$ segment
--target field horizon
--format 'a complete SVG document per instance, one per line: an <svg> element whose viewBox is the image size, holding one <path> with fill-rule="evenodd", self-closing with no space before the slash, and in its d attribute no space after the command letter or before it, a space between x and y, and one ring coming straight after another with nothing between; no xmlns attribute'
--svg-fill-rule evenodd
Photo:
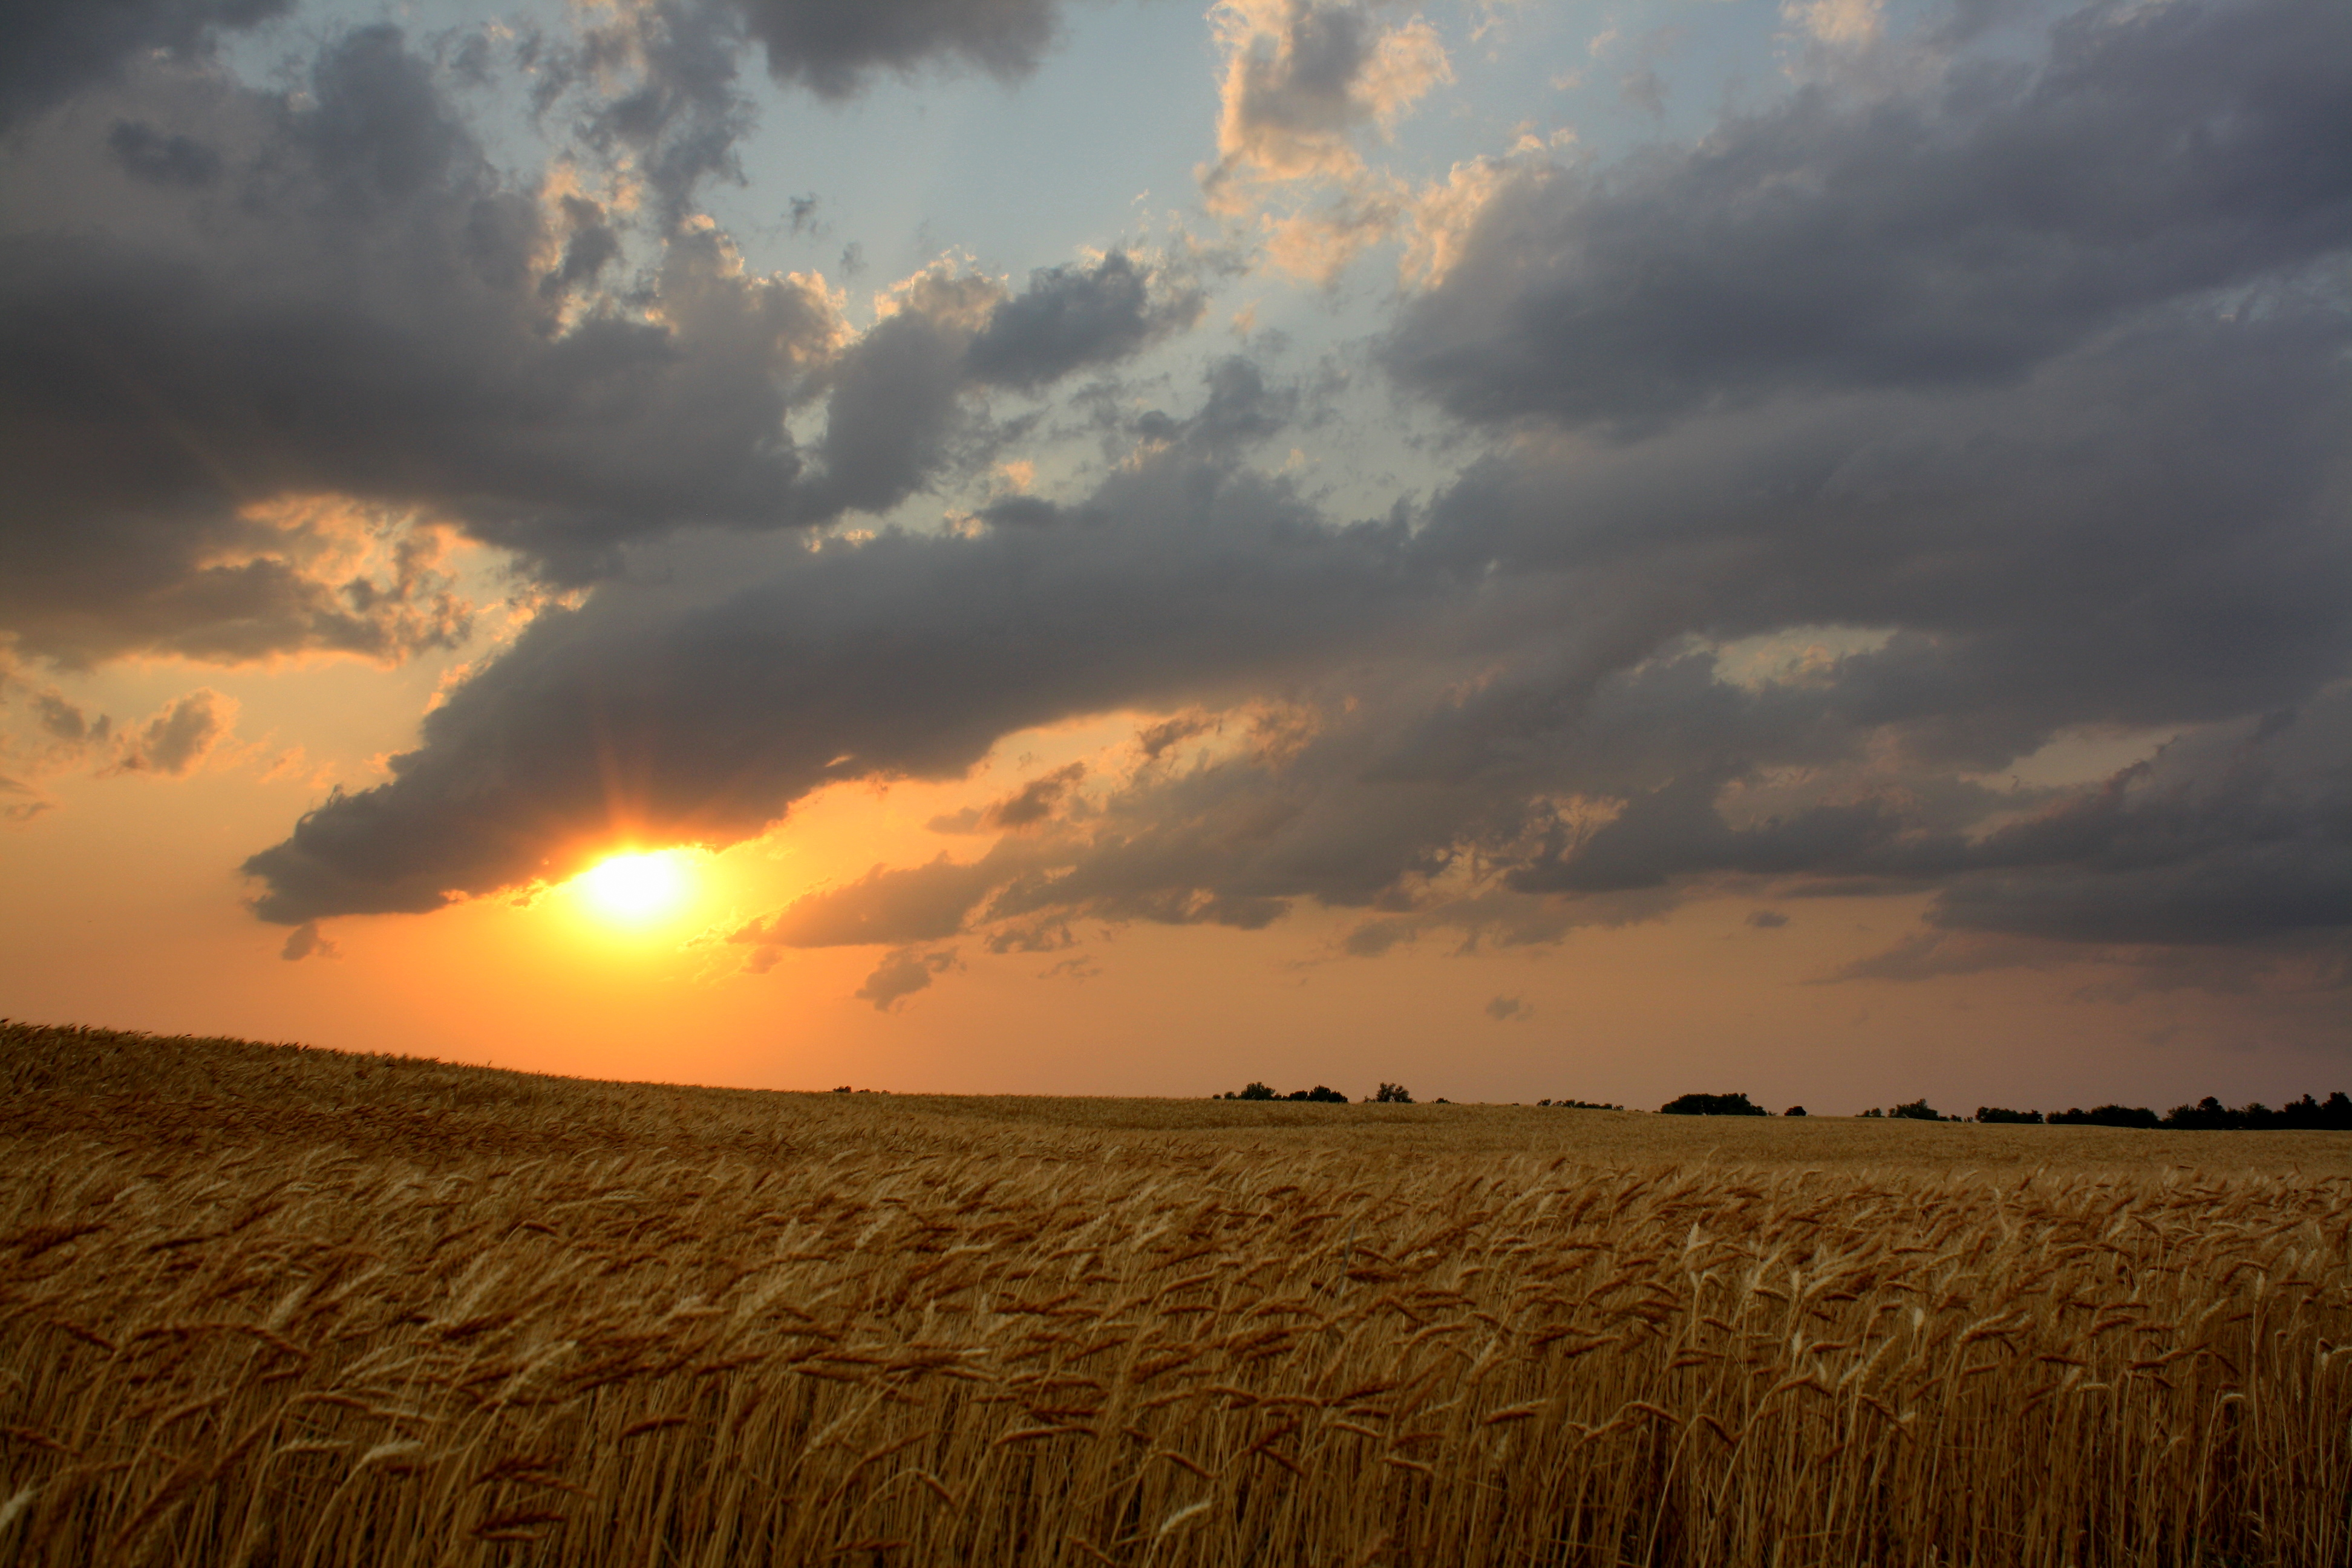
<svg viewBox="0 0 2352 1568"><path fill-rule="evenodd" d="M908 1563L2292 1564L2346 1559L2352 1422L2352 1132L2164 1131L1816 1118L1683 1117L1553 1107L828 1093L621 1083L248 1042L0 1022L0 1563Z"/></svg>

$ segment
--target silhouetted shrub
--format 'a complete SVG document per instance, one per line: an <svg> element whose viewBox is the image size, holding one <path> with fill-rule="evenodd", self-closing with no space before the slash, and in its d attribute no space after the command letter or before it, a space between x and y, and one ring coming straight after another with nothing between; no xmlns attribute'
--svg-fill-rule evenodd
<svg viewBox="0 0 2352 1568"><path fill-rule="evenodd" d="M1273 1089L1261 1081L1253 1081L1237 1093L1234 1098L1245 1100L1272 1100L1279 1098Z"/></svg>
<svg viewBox="0 0 2352 1568"><path fill-rule="evenodd" d="M1801 1105L1796 1105L1790 1108L1782 1114L1787 1117L1805 1117L1808 1113L1806 1108Z"/></svg>
<svg viewBox="0 0 2352 1568"><path fill-rule="evenodd" d="M1621 1104L1609 1104L1599 1102L1589 1102L1576 1099L1545 1100L1537 1102L1540 1107L1622 1110L1625 1108Z"/></svg>
<svg viewBox="0 0 2352 1568"><path fill-rule="evenodd" d="M1899 1104L1887 1111L1889 1118L1929 1121L1939 1121L1944 1120L1943 1116L1929 1106L1923 1098L1915 1101Z"/></svg>
<svg viewBox="0 0 2352 1568"><path fill-rule="evenodd" d="M1688 1093L1680 1096L1660 1108L1663 1114L1765 1116L1769 1114L1762 1107L1755 1105L1745 1093L1717 1094Z"/></svg>
<svg viewBox="0 0 2352 1568"><path fill-rule="evenodd" d="M2022 1111L2000 1108L1980 1107L1974 1117L1977 1121L1982 1123L2040 1124L2044 1121L2039 1110Z"/></svg>
<svg viewBox="0 0 2352 1568"><path fill-rule="evenodd" d="M1374 1096L1370 1097L1370 1102L1406 1104L1413 1103L1412 1095L1402 1084L1381 1082Z"/></svg>
<svg viewBox="0 0 2352 1568"><path fill-rule="evenodd" d="M1310 1090L1295 1090L1286 1099L1295 1101L1321 1102L1348 1104L1347 1096L1324 1086L1318 1085Z"/></svg>
<svg viewBox="0 0 2352 1568"><path fill-rule="evenodd" d="M2087 1111L2075 1108L2050 1114L2046 1121L2053 1124L2089 1125L2153 1129L2162 1125L2161 1119L2151 1110L2145 1108L2132 1108L2108 1103Z"/></svg>
<svg viewBox="0 0 2352 1568"><path fill-rule="evenodd" d="M1876 1119L1884 1118L1885 1113L1881 1109L1872 1108L1864 1110L1860 1114L1863 1118Z"/></svg>

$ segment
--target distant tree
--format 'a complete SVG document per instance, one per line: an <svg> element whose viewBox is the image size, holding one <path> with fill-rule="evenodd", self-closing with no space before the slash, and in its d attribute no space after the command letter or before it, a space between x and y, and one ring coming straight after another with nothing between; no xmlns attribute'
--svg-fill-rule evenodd
<svg viewBox="0 0 2352 1568"><path fill-rule="evenodd" d="M1980 1123L2041 1124L2044 1120L2039 1110L2022 1111L2000 1108L1980 1107L1974 1117Z"/></svg>
<svg viewBox="0 0 2352 1568"><path fill-rule="evenodd" d="M1783 1114L1787 1117L1805 1117L1808 1113L1806 1108L1801 1105L1795 1105L1789 1108Z"/></svg>
<svg viewBox="0 0 2352 1568"><path fill-rule="evenodd" d="M1406 1104L1414 1103L1411 1093L1400 1083L1381 1082L1370 1102Z"/></svg>
<svg viewBox="0 0 2352 1568"><path fill-rule="evenodd" d="M1892 1108L1887 1113L1890 1118L1930 1121L1939 1121L1943 1120L1942 1115L1930 1107L1923 1098L1915 1101L1903 1103Z"/></svg>
<svg viewBox="0 0 2352 1568"><path fill-rule="evenodd" d="M2315 1130L2352 1131L2352 1098L2341 1090L2334 1092L2326 1102L2319 1102L2307 1094L2282 1109L2283 1124L2289 1127Z"/></svg>
<svg viewBox="0 0 2352 1568"><path fill-rule="evenodd" d="M1286 1099L1295 1101L1320 1102L1348 1104L1347 1096L1320 1084L1310 1090L1307 1089L1293 1091Z"/></svg>
<svg viewBox="0 0 2352 1568"><path fill-rule="evenodd" d="M1261 1081L1252 1081L1234 1097L1245 1100L1272 1100L1279 1098L1273 1089Z"/></svg>
<svg viewBox="0 0 2352 1568"><path fill-rule="evenodd" d="M2151 1110L2145 1108L2130 1108L2116 1104L2106 1104L2087 1111L2075 1107L2062 1112L2051 1112L2046 1121L2052 1124L2087 1125L2153 1129L2162 1125L2161 1119Z"/></svg>
<svg viewBox="0 0 2352 1568"><path fill-rule="evenodd" d="M1863 1118L1877 1119L1882 1118L1886 1114L1878 1108L1870 1108L1860 1113Z"/></svg>
<svg viewBox="0 0 2352 1568"><path fill-rule="evenodd" d="M1663 1114L1765 1116L1769 1114L1762 1107L1755 1105L1744 1092L1727 1094L1685 1093L1660 1108Z"/></svg>
<svg viewBox="0 0 2352 1568"><path fill-rule="evenodd" d="M847 1094L853 1092L851 1086L844 1085L835 1088L832 1092L838 1094Z"/></svg>

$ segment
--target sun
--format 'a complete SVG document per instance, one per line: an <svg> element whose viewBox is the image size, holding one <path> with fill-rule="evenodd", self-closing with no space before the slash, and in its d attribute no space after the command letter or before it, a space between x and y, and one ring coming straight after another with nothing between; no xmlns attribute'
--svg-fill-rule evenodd
<svg viewBox="0 0 2352 1568"><path fill-rule="evenodd" d="M591 906L603 917L618 923L639 924L653 922L675 911L690 892L690 876L681 858L674 850L615 855L605 859L578 878L577 886Z"/></svg>

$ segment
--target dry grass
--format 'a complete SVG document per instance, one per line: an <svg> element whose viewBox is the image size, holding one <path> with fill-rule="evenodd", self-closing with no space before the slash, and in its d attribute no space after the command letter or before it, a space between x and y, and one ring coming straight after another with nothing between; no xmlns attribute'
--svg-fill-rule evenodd
<svg viewBox="0 0 2352 1568"><path fill-rule="evenodd" d="M2350 1136L1663 1119L1574 1110L800 1096L596 1084L282 1047L0 1026L0 1563L793 1563L2329 1564L2347 1562Z"/></svg>

